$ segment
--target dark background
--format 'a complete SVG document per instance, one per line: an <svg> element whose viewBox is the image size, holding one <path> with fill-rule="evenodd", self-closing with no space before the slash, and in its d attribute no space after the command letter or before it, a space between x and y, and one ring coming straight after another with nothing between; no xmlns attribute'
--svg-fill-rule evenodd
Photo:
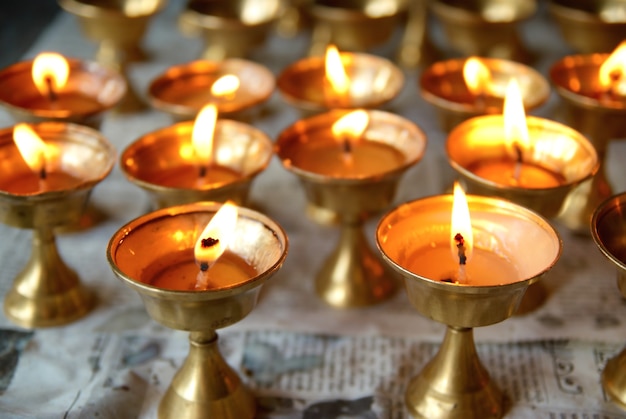
<svg viewBox="0 0 626 419"><path fill-rule="evenodd" d="M0 68L3 68L11 64L20 60L23 55L49 23L62 11L55 0L0 0Z"/></svg>

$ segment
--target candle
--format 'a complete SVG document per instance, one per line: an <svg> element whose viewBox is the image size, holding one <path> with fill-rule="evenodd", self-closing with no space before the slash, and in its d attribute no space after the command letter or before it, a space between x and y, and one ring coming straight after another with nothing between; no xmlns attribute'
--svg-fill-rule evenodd
<svg viewBox="0 0 626 419"><path fill-rule="evenodd" d="M517 188L527 190L553 189L579 183L597 170L597 156L593 147L582 135L558 123L534 117L526 117L516 83L512 81L509 85L502 116L495 115L478 117L465 122L453 130L448 138L446 146L451 165L466 178L471 178L473 182L492 185L504 188Z"/></svg>
<svg viewBox="0 0 626 419"><path fill-rule="evenodd" d="M347 113L333 123L330 130L318 130L302 136L285 148L284 155L288 157L285 163L301 170L328 176L342 178L360 178L369 177L392 171L404 165L406 160L405 154L397 148L383 141L368 137L367 130L369 122L369 114L363 110Z"/></svg>
<svg viewBox="0 0 626 419"><path fill-rule="evenodd" d="M467 196L467 202L471 221L469 233L462 233L466 247L465 277L460 276L460 260L456 237L462 229L453 225L452 208L458 198L458 189L454 198L450 195L429 197L404 204L384 216L379 225L377 235L378 242L383 254L396 266L422 278L452 286L470 287L494 286L513 283L537 276L560 255L560 240L548 222L533 212L511 202L489 197Z"/></svg>
<svg viewBox="0 0 626 419"><path fill-rule="evenodd" d="M0 190L17 195L27 195L72 189L83 183L83 179L76 175L63 170L63 158L58 142L45 143L33 128L25 124L17 124L13 130L13 138L18 151L25 164L21 165L16 164L15 168L0 180Z"/></svg>
<svg viewBox="0 0 626 419"><path fill-rule="evenodd" d="M235 233L237 218L237 208L227 201L216 213L196 240L194 247L169 253L144 268L140 281L161 288L187 291L225 288L238 285L256 276L257 272L255 268L234 252L227 250L229 241Z"/></svg>
<svg viewBox="0 0 626 419"><path fill-rule="evenodd" d="M396 97L404 83L404 76L401 70L391 62L383 58L372 55L360 53L339 52L333 44L327 47L325 57L310 57L300 60L284 69L278 77L277 85L284 99L289 103L306 112L319 112L331 109L338 109L374 108L380 106Z"/></svg>
<svg viewBox="0 0 626 419"><path fill-rule="evenodd" d="M479 248L473 249L473 235L467 202L463 191L457 182L454 188L454 196L451 225L449 229L450 233L443 242L439 234L432 234L429 245L413 250L407 254L407 259L403 266L410 271L425 278L463 285L482 286L498 285L518 281L520 277L518 270L503 249L496 250ZM488 237L483 237L483 241L489 241ZM456 209L461 205L461 210Z"/></svg>
<svg viewBox="0 0 626 419"><path fill-rule="evenodd" d="M550 87L547 81L539 72L528 66L515 62L501 59L470 57L466 59L455 59L437 62L425 69L420 78L420 92L423 98L437 108L441 124L445 130L449 131L457 125L467 119L476 116L486 114L498 114L502 112L507 87L511 79L515 79L519 83L525 108L530 110L539 106L546 101L550 93Z"/></svg>
<svg viewBox="0 0 626 419"><path fill-rule="evenodd" d="M230 117L237 117L243 112L263 103L271 96L275 87L275 77L266 67L251 61L232 58L221 61L215 61L199 60L171 67L152 81L148 89L148 96L153 107L168 113L180 120L194 119L202 107L208 103L214 103L217 107L220 115Z"/></svg>
<svg viewBox="0 0 626 419"><path fill-rule="evenodd" d="M8 67L0 72L0 101L17 120L55 120L74 121L94 126L99 123L103 112L113 107L119 102L126 92L126 83L120 75L95 63L81 61L74 59L67 59L57 53L42 53L33 60L18 63Z"/></svg>
<svg viewBox="0 0 626 419"><path fill-rule="evenodd" d="M165 128L146 134L131 144L123 151L120 161L121 169L130 181L147 190L155 201L156 206L162 207L203 200L223 202L229 199L241 204L245 201L252 180L268 166L272 153L272 143L264 133L245 123L217 118L216 106L209 104L199 113L195 121L180 122Z"/></svg>

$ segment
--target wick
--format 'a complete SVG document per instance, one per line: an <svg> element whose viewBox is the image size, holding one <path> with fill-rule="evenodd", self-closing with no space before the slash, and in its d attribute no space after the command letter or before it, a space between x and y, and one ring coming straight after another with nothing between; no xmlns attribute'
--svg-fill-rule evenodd
<svg viewBox="0 0 626 419"><path fill-rule="evenodd" d="M47 86L48 99L52 102L56 102L58 98L58 97L54 89L53 84L52 77L48 76L44 78Z"/></svg>
<svg viewBox="0 0 626 419"><path fill-rule="evenodd" d="M520 182L519 181L521 174L522 167L523 161L523 152L521 148L518 143L514 143L513 147L515 152L516 157L516 161L514 169L513 177L516 182Z"/></svg>
<svg viewBox="0 0 626 419"><path fill-rule="evenodd" d="M458 283L466 283L466 274L465 267L467 260L466 252L465 241L463 237L459 232L454 237L455 243L456 241L457 252L459 260L458 279Z"/></svg>
<svg viewBox="0 0 626 419"><path fill-rule="evenodd" d="M483 112L486 108L486 97L483 91L479 92L481 93L476 94L475 104L479 112Z"/></svg>
<svg viewBox="0 0 626 419"><path fill-rule="evenodd" d="M207 174L208 170L207 171L207 166L203 165L200 165L199 168L199 176L200 178L204 178Z"/></svg>
<svg viewBox="0 0 626 419"><path fill-rule="evenodd" d="M209 283L209 279L208 272L211 266L208 261L199 261L199 265L200 271L197 276L196 280L195 289L198 290L206 290ZM219 243L219 239L208 237L201 239L200 243L201 247L206 249L214 246Z"/></svg>
<svg viewBox="0 0 626 419"><path fill-rule="evenodd" d="M346 165L351 166L353 162L352 148L352 144L350 140L348 138L344 138L342 142L342 148L343 160Z"/></svg>
<svg viewBox="0 0 626 419"><path fill-rule="evenodd" d="M219 243L219 239L211 238L213 237L209 237L205 239L201 239L201 247L204 248L208 248L213 246Z"/></svg>

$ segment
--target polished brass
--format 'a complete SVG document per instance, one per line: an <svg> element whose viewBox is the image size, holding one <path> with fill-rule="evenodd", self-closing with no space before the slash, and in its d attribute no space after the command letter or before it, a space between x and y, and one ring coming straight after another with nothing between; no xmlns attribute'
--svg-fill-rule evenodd
<svg viewBox="0 0 626 419"><path fill-rule="evenodd" d="M284 0L233 0L229 1L195 0L188 0L179 17L179 27L182 33L190 37L200 37L205 45L199 58L218 61L228 58L245 57L256 48L262 46L270 32L284 11Z"/></svg>
<svg viewBox="0 0 626 419"><path fill-rule="evenodd" d="M585 54L607 52L613 51L622 40L626 39L626 1L622 0L550 0L549 5L549 10L559 29L564 39L576 52Z"/></svg>
<svg viewBox="0 0 626 419"><path fill-rule="evenodd" d="M305 171L291 164L291 156L301 141L311 141L317 136L330 136L330 126L347 111L335 110L301 120L283 131L276 142L276 152L286 169L298 176L304 189L308 202L315 208L321 209L326 217L339 223L340 235L339 241L318 272L315 281L316 292L324 301L332 306L345 308L372 305L390 297L396 291L396 281L387 274L378 258L371 249L362 231L364 221L373 214L387 208L393 200L398 183L403 173L422 158L427 141L420 128L402 117L381 111L369 111L370 124L360 140L367 141L382 141L401 151L405 156L405 163L394 170L383 174L359 178L345 178L323 175Z"/></svg>
<svg viewBox="0 0 626 419"><path fill-rule="evenodd" d="M414 1L409 3L408 14L408 18L397 55L397 62L402 66L408 68L424 67L433 63L439 58L440 54L435 47L432 42L429 35L428 16L428 1Z"/></svg>
<svg viewBox="0 0 626 419"><path fill-rule="evenodd" d="M528 157L525 162L548 170L563 177L564 182L557 187L537 188L510 186L482 178L471 171L471 167L476 163L488 159L506 158L510 155L504 135L503 115L489 115L470 119L453 130L447 138L446 149L449 163L462 179L468 193L504 198L537 212L548 218L557 217L567 196L572 189L594 175L599 167L598 157L592 143L579 133L563 124L543 118L528 116L526 120L529 134ZM561 148L553 147L560 142Z"/></svg>
<svg viewBox="0 0 626 419"><path fill-rule="evenodd" d="M559 221L573 231L583 234L589 234L589 225L593 212L599 204L613 194L605 172L605 156L608 145L611 140L623 137L626 126L626 99L604 101L597 89L597 84L599 68L609 54L569 55L556 62L550 69L550 78L561 99L565 122L574 129L587 136L596 149L599 159L600 167L593 179L583 183L570 194L559 216Z"/></svg>
<svg viewBox="0 0 626 419"><path fill-rule="evenodd" d="M125 176L133 183L148 192L155 208L159 208L206 200L222 202L229 200L245 205L252 182L268 165L274 152L271 140L262 132L249 124L231 120L219 119L216 126L213 149L214 164L231 169L241 175L240 179L215 187L181 188L161 185L154 180L160 169L177 166L184 162L181 152L182 146L190 144L194 121L181 122L146 134L128 146L122 153L120 160L120 167Z"/></svg>
<svg viewBox="0 0 626 419"><path fill-rule="evenodd" d="M0 104L11 116L17 122L29 122L34 123L46 121L69 122L85 125L95 128L99 128L105 112L117 105L122 99L127 89L127 85L124 79L117 73L95 62L80 60L69 57L69 79L63 91L73 95L86 97L98 106L85 107L77 106L72 109L40 109L38 103L41 96L32 79L31 71L33 60L18 62L0 71Z"/></svg>
<svg viewBox="0 0 626 419"><path fill-rule="evenodd" d="M529 188L504 185L479 177L469 169L474 163L486 159L492 159L509 155L505 141L502 115L490 115L471 119L461 124L450 133L446 145L446 149L449 163L458 174L468 193L504 198L537 212L548 218L556 217L560 212L569 194L579 185L592 177L599 168L598 156L592 144L581 134L566 126L546 119L530 116L526 118L531 143L529 147L534 150L549 150L563 137L571 140L559 149L553 151L555 155L549 156L544 153L533 154L526 162L548 169L562 176L565 182L557 187L539 188ZM541 281L531 285L522 302L518 314L526 314L540 307L548 296Z"/></svg>
<svg viewBox="0 0 626 419"><path fill-rule="evenodd" d="M530 111L544 104L550 95L550 86L546 78L531 67L508 60L492 58L479 58L490 71L491 78L485 92L479 100L471 94L463 77L463 68L467 59L452 59L435 63L423 71L419 80L421 96L437 108L440 125L447 133L456 126L467 119L484 114L501 114L503 106L506 88L511 78L515 78L518 82L526 110Z"/></svg>
<svg viewBox="0 0 626 419"><path fill-rule="evenodd" d="M594 212L591 223L591 234L596 244L603 254L615 265L617 273L617 284L622 296L626 297L626 192L611 197L600 204ZM623 409L626 409L626 349L621 352L606 363L602 375L602 385L605 392L613 401Z"/></svg>
<svg viewBox="0 0 626 419"><path fill-rule="evenodd" d="M103 65L113 69L122 74L127 81L128 88L122 100L116 109L122 112L131 112L142 108L143 104L129 80L127 72L130 63L146 60L147 55L141 47L141 41L153 16L159 12L165 7L167 0L58 0L59 5L67 12L75 16L78 20L82 31L87 38L99 44L96 54L96 60Z"/></svg>
<svg viewBox="0 0 626 419"><path fill-rule="evenodd" d="M17 325L28 328L56 326L68 323L86 314L95 305L94 295L83 286L75 272L66 266L57 251L54 229L71 226L79 222L92 188L109 174L114 164L116 152L103 136L91 128L66 123L44 122L32 126L44 141L57 145L72 173L83 181L72 189L31 194L16 194L0 190L0 221L10 226L33 230L32 249L30 259L14 280L12 287L5 296L4 311L7 317ZM0 129L0 155L4 163L0 169L1 176L5 178L18 172L24 163L12 139L12 128Z"/></svg>
<svg viewBox="0 0 626 419"><path fill-rule="evenodd" d="M198 419L203 418L250 419L255 418L256 408L254 397L241 382L237 374L223 359L219 353L216 330L232 325L247 316L256 304L262 284L278 271L286 257L288 244L286 235L280 226L266 216L246 208L240 208L237 226L230 249L256 268L258 275L242 283L199 291L177 291L158 288L149 283L150 278L143 278L144 269L176 250L192 248L205 226L222 204L201 202L159 210L133 220L121 228L112 236L107 249L107 257L113 271L123 283L139 293L149 315L156 321L169 328L190 331L190 350L188 356L174 377L159 406L159 418L181 418ZM183 238L178 243L173 234L163 234L168 232L184 231Z"/></svg>
<svg viewBox="0 0 626 419"><path fill-rule="evenodd" d="M309 56L318 56L323 55L328 44L334 44L341 50L364 52L373 47L387 42L401 23L406 13L408 6L407 0L393 0L382 2L375 0L355 0L347 2L341 2L334 0L310 0L307 10L313 21L313 28L312 39L309 51Z"/></svg>
<svg viewBox="0 0 626 419"><path fill-rule="evenodd" d="M216 105L221 118L248 120L250 116L250 111L268 100L275 88L275 77L265 66L243 59L232 58L221 61L200 60L173 66L155 78L150 84L148 90L148 96L150 103L154 108L170 114L176 121L193 120L203 106L210 102ZM224 98L216 97L211 94L211 87L216 80L225 75L236 75L240 84L236 92Z"/></svg>
<svg viewBox="0 0 626 419"><path fill-rule="evenodd" d="M511 255L512 261L519 270L520 279L510 283L508 278L502 278L504 284L491 286L452 284L420 276L405 268L409 255L426 245L437 232L449 236L452 199L451 194L425 198L402 204L385 215L379 223L376 233L377 245L384 259L404 280L409 300L421 314L447 326L445 339L437 354L409 384L405 398L410 413L415 417L428 419L451 418L500 418L504 413L504 404L501 394L478 358L473 342L473 328L485 326L503 321L514 314L527 288L555 265L561 253L561 242L557 233L545 219L530 210L508 201L490 197L467 195L476 240L484 235L486 242L496 243Z"/></svg>
<svg viewBox="0 0 626 419"><path fill-rule="evenodd" d="M510 59L516 61L527 62L531 60L531 55L519 37L517 25L530 18L536 11L537 6L535 0L515 0L511 1L491 0L432 0L431 5L434 14L441 22L449 44L456 50L467 56L477 56Z"/></svg>
<svg viewBox="0 0 626 419"><path fill-rule="evenodd" d="M277 23L276 28L276 32L281 36L287 38L294 38L301 32L310 28L312 24L311 19L306 10L306 8L310 0L287 0L284 10Z"/></svg>
<svg viewBox="0 0 626 419"><path fill-rule="evenodd" d="M364 108L377 108L394 99L400 92L404 84L404 76L402 71L390 61L384 58L373 55L361 53L341 53L342 61L352 87L348 95L344 98L328 98L325 94L325 57L308 57L291 64L280 73L277 79L277 86L284 100L289 104L297 108L306 116L337 108L349 109Z"/></svg>

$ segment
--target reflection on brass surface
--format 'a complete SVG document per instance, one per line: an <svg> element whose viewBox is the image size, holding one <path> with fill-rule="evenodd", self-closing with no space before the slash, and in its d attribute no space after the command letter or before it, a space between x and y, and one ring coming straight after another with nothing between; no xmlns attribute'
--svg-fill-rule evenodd
<svg viewBox="0 0 626 419"><path fill-rule="evenodd" d="M32 255L26 265L14 280L13 285L5 297L4 310L7 317L20 326L28 328L46 327L63 325L83 316L92 308L95 302L92 294L81 284L78 276L63 262L57 250L54 232L55 228L75 225L80 219L92 188L109 174L115 161L115 151L104 137L93 129L79 125L51 122L44 122L32 126L45 142L57 144L70 171L83 181L70 189L23 195L0 191L0 221L13 227L33 229ZM6 163L0 169L0 176L5 178L18 171L24 163L12 140L12 128L0 130L0 160Z"/></svg>
<svg viewBox="0 0 626 419"><path fill-rule="evenodd" d="M94 62L68 58L69 70L69 76L67 84L63 89L63 94L73 95L77 101L85 102L82 98L91 103L89 106L74 104L71 109L54 109L50 106L42 109L42 95L37 89L32 79L31 71L33 60L18 62L0 71L0 104L12 117L17 122L29 122L33 123L46 121L71 122L89 126L95 128L99 128L105 112L118 104L122 99L127 89L127 85L124 79L116 72Z"/></svg>
<svg viewBox="0 0 626 419"><path fill-rule="evenodd" d="M124 76L127 81L128 88L122 100L116 109L122 112L131 112L142 108L143 104L134 90L132 84L128 81L127 68L129 63L144 60L146 55L142 49L140 43L147 29L150 19L164 8L168 0L58 0L59 5L67 12L77 17L82 31L86 37L100 45L95 57L99 63L115 70Z"/></svg>
<svg viewBox="0 0 626 419"><path fill-rule="evenodd" d="M409 13L399 50L397 54L397 60L400 65L407 68L414 68L420 66L424 67L436 61L440 54L436 49L431 40L429 35L428 24L428 1L412 1L409 6Z"/></svg>
<svg viewBox="0 0 626 419"><path fill-rule="evenodd" d="M557 233L546 220L529 210L511 202L489 197L467 196L473 222L496 235L495 240L505 242L504 246L515 256L517 266L521 269L519 281L493 286L456 285L420 276L403 267L407 254L422 235L426 241L430 230L437 228L430 219L434 216L449 220L452 203L452 194L425 198L400 205L384 216L379 223L376 233L377 244L386 263L403 277L409 300L421 314L447 326L445 338L437 354L408 385L405 398L410 413L415 417L432 419L445 418L499 418L505 413L501 392L491 380L476 353L473 337L473 328L501 322L511 316L516 310L528 286L536 281L555 264L561 254L561 243ZM524 234L510 234L513 229L520 229ZM490 224L497 224L499 228L489 228ZM546 245L538 246L539 241Z"/></svg>
<svg viewBox="0 0 626 419"><path fill-rule="evenodd" d="M622 0L550 0L549 6L550 13L557 24L565 41L579 53L592 53L611 52L626 36L626 1Z"/></svg>
<svg viewBox="0 0 626 419"><path fill-rule="evenodd" d="M407 0L392 0L388 1L372 0L354 0L348 1L326 0L311 0L308 6L308 12L312 19L314 25L311 45L309 49L309 56L318 56L323 54L328 44L335 44L340 50L359 51L364 52L372 47L383 43L387 41L401 22L407 10Z"/></svg>
<svg viewBox="0 0 626 419"><path fill-rule="evenodd" d="M241 177L235 181L211 188L186 188L171 186L163 186L153 179L159 176L162 168L183 163L180 150L190 142L194 121L181 122L145 135L127 147L123 152L120 159L121 170L130 181L148 192L156 208L160 208L205 200L223 202L230 199L241 205L246 202L252 182L268 165L273 153L272 142L264 133L252 126L241 122L229 120L218 120L215 131L213 163L238 173Z"/></svg>
<svg viewBox="0 0 626 419"><path fill-rule="evenodd" d="M565 57L554 64L550 70L550 78L563 103L565 112L565 123L588 137L596 149L601 166L593 179L582 184L570 194L559 217L560 221L572 230L584 234L589 234L589 224L595 208L612 194L611 185L608 183L604 167L606 150L610 141L617 138L622 138L626 127L626 98L605 100L599 92L597 85L599 68L609 54L591 54L587 55L577 55Z"/></svg>
<svg viewBox="0 0 626 419"><path fill-rule="evenodd" d="M256 409L254 397L244 386L237 375L223 359L219 351L215 330L232 325L247 316L255 306L262 284L279 270L287 254L287 238L281 227L266 216L246 208L240 208L234 239L229 248L256 268L258 275L240 284L199 291L178 291L159 288L142 281L142 274L145 268L179 248L191 248L201 232L222 204L203 202L162 209L137 218L121 228L112 236L107 249L107 257L113 271L124 284L139 293L149 315L158 322L169 328L190 331L190 353L174 377L159 406L159 418L184 418L194 419L207 418L250 419L255 417ZM183 242L177 243L175 235L162 233L180 231Z"/></svg>
<svg viewBox="0 0 626 419"><path fill-rule="evenodd" d="M481 62L490 70L490 79L486 92L479 98L471 94L463 77L463 68L467 59L463 58L438 62L427 68L420 77L420 92L423 98L437 108L441 127L448 132L463 121L472 117L487 114L501 114L507 85L512 77L518 81L525 109L529 111L543 105L550 95L550 86L545 77L531 67L508 60L489 58L480 58Z"/></svg>
<svg viewBox="0 0 626 419"><path fill-rule="evenodd" d="M221 61L214 61L200 60L173 66L155 78L151 83L148 89L148 96L151 104L154 108L170 114L176 120L180 121L194 119L202 107L210 102L217 105L219 117L237 119L249 109L265 102L273 93L275 86L275 77L266 67L251 61L240 59L232 58ZM220 98L211 94L211 88L214 82L224 75L235 75L239 80L240 86L233 95L226 98Z"/></svg>
<svg viewBox="0 0 626 419"><path fill-rule="evenodd" d="M426 147L426 139L420 128L404 118L382 111L368 111L370 122L360 141L381 141L401 151L404 155L405 162L395 170L377 175L359 178L343 178L309 172L290 164L292 154L298 150L298 143L310 136L325 135L332 136L330 129L333 123L348 112L336 110L298 121L282 132L276 142L276 152L286 169L298 176L312 210L323 211L323 221L331 220L339 224L340 236L338 244L324 263L316 278L316 292L326 303L336 307L355 307L375 304L390 297L396 290L396 281L390 277L368 244L362 230L364 221L371 215L387 208L393 200L400 177L407 169L421 160Z"/></svg>
<svg viewBox="0 0 626 419"><path fill-rule="evenodd" d="M256 48L263 44L278 18L282 15L284 6L283 0L236 0L226 1L204 0L189 0L179 18L179 26L183 34L192 37L201 37L204 42L204 48L201 54L201 58L209 60L221 60L227 58L244 57Z"/></svg>
<svg viewBox="0 0 626 419"><path fill-rule="evenodd" d="M601 203L594 212L591 223L591 234L596 244L603 254L615 265L617 272L617 284L622 296L626 297L626 192L609 198ZM619 405L622 409L626 409L626 350L623 351L608 361L605 366L602 375L602 385L604 390L615 403Z"/></svg>
<svg viewBox="0 0 626 419"><path fill-rule="evenodd" d="M488 180L480 177L470 170L476 162L510 156L504 137L503 115L491 115L471 119L463 123L451 132L447 140L446 149L450 165L457 172L470 193L507 199L539 213L548 218L555 217L559 212L569 192L576 186L593 176L599 166L598 157L593 146L584 136L572 129L557 122L532 116L526 118L529 135L528 156L524 162L528 164L533 164L560 175L564 180L562 184L554 187L532 188L507 185ZM561 146L555 149L555 144Z"/></svg>
<svg viewBox="0 0 626 419"><path fill-rule="evenodd" d="M508 59L525 62L530 61L530 55L521 41L517 31L518 24L529 18L535 13L537 5L535 0L514 0L510 1L490 0L432 0L431 7L436 17L440 20L449 43L452 47L465 55L472 55Z"/></svg>
<svg viewBox="0 0 626 419"><path fill-rule="evenodd" d="M537 212L548 218L556 217L560 212L569 195L576 187L592 177L599 168L598 156L592 144L581 134L557 122L531 116L526 119L531 143L529 147L534 150L548 151L563 138L570 139L566 144L562 143L560 149L553 150L554 154L550 156L545 153L534 154L526 163L534 164L558 174L564 179L564 183L558 186L546 188L526 188L502 185L478 176L469 169L475 162L497 158L499 156L505 157L509 154L504 141L503 118L500 114L475 118L464 122L452 131L447 140L446 148L450 165L459 175L468 193L504 198ZM517 314L526 314L540 307L548 296L542 283L538 282L530 286L521 303Z"/></svg>
<svg viewBox="0 0 626 419"><path fill-rule="evenodd" d="M342 61L351 86L348 95L342 98L330 98L325 95L326 86L325 73L325 57L310 57L297 61L283 70L278 77L277 82L278 89L286 102L308 115L336 108L348 109L365 108L376 108L390 101L396 97L404 85L404 76L402 71L390 61L374 55L359 53L341 53Z"/></svg>

